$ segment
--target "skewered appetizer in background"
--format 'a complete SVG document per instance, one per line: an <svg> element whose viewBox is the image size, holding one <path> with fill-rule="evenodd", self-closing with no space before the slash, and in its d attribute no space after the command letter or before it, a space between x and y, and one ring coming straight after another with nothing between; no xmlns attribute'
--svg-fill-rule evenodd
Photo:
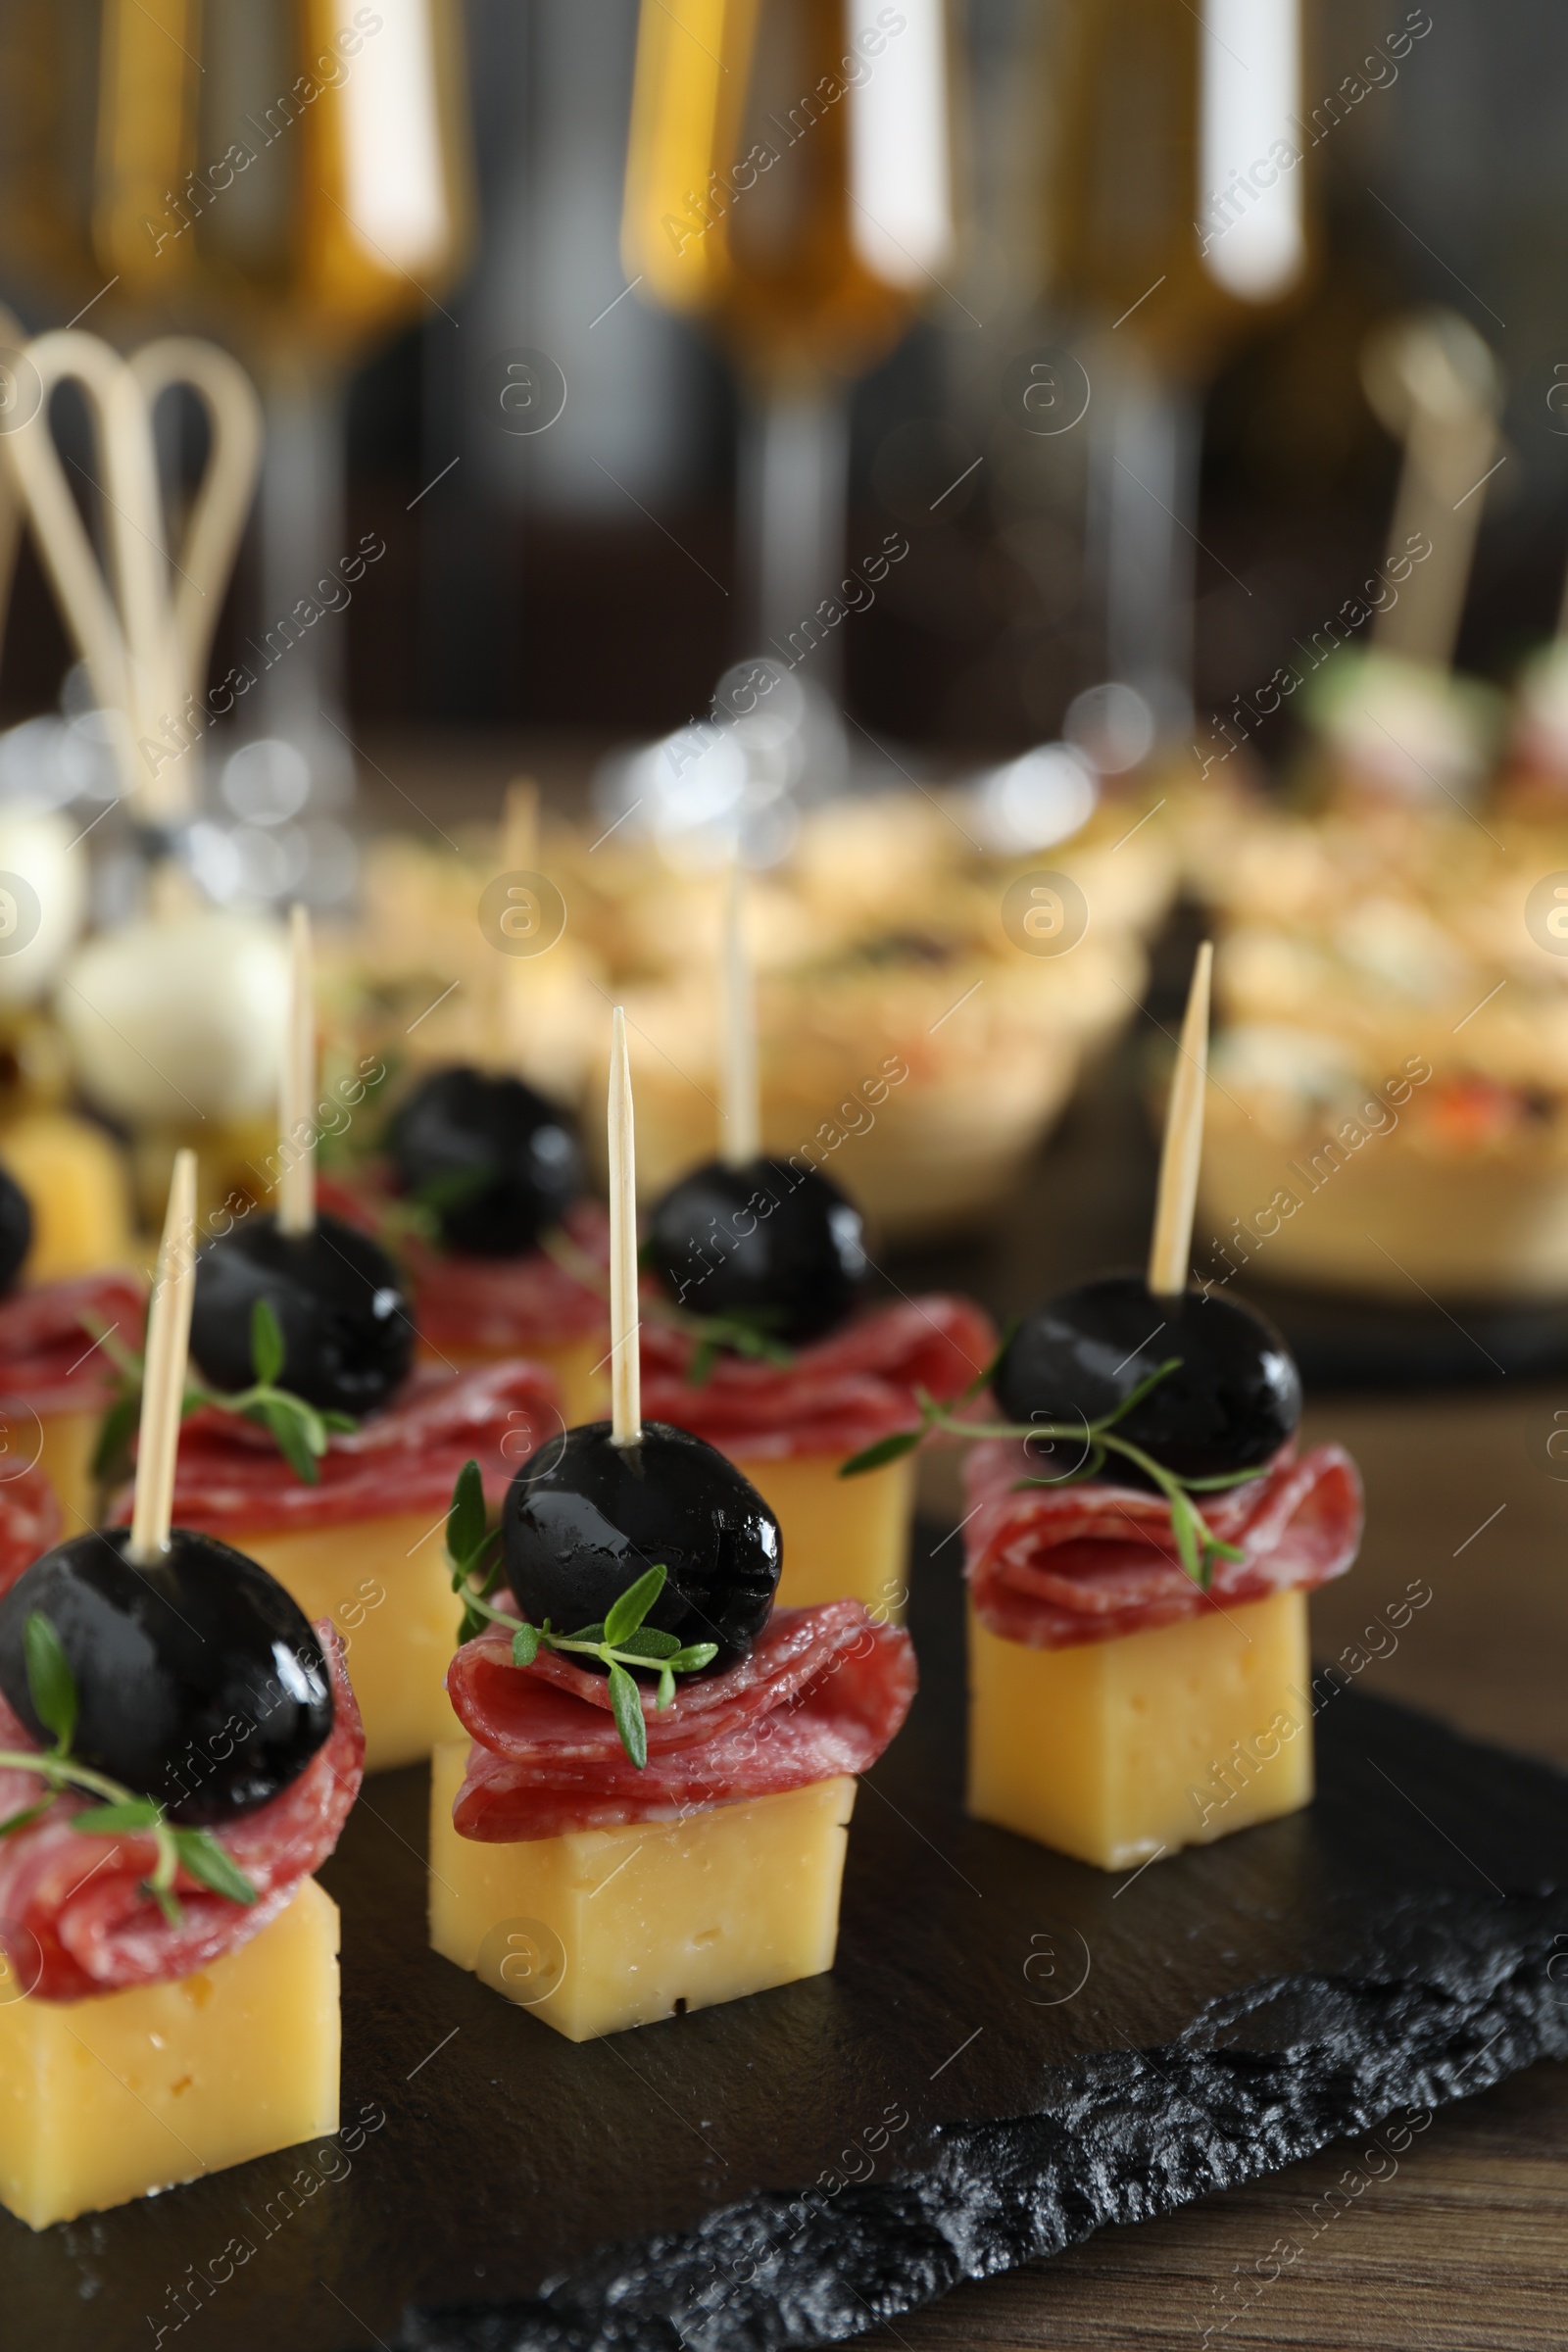
<svg viewBox="0 0 1568 2352"><path fill-rule="evenodd" d="M339 2040L336 1907L310 1875L330 1854L360 1786L363 1745L356 1706L331 1626L310 1624L278 1583L227 1545L170 1524L191 1285L195 1163L185 1152L177 1160L150 1326L136 1511L129 1531L74 1536L24 1569L4 1567L0 1620L0 1903L6 1994L0 2012L0 2201L36 2230L337 2130Z"/></svg>
<svg viewBox="0 0 1568 2352"><path fill-rule="evenodd" d="M131 1349L139 1343L145 1307L142 1286L124 1271L107 1271L23 1290L12 1290L28 1259L34 1229L30 1202L10 1174L0 1166L0 1424L5 1436L4 1458L14 1464L35 1464L51 1482L70 1525L90 1526L95 1519L96 1481L92 1467L100 1422L115 1394L115 1365L97 1339L105 1332Z"/></svg>
<svg viewBox="0 0 1568 2352"><path fill-rule="evenodd" d="M454 1576L479 1631L453 1662L448 1687L471 1741L438 1749L432 1773L430 1929L433 1946L577 2041L792 1982L831 1967L854 1776L873 1762L901 1726L915 1690L909 1639L849 1600L808 1610L773 1610L782 1551L777 1520L737 1467L690 1433L640 1418L631 1104L622 1017L616 1008L612 1113L614 1418L573 1430L517 1470L498 1531L488 1531L471 1472L456 1494L448 1538Z"/></svg>
<svg viewBox="0 0 1568 2352"><path fill-rule="evenodd" d="M1200 1138L1208 975L1208 950L1200 951L1177 1066L1149 1273L1094 1281L1038 1310L1008 1339L992 1377L1003 1425L984 1428L966 1465L965 1571L970 1590L969 1811L1110 1871L1127 1868L1299 1808L1313 1790L1306 1592L1349 1568L1361 1534L1361 1489L1349 1456L1333 1445L1295 1453L1301 1389L1293 1359L1273 1327L1234 1300L1187 1289L1187 1259Z"/></svg>
<svg viewBox="0 0 1568 2352"><path fill-rule="evenodd" d="M457 1468L472 1453L481 1459L492 1493L501 1493L515 1463L560 1425L552 1380L543 1368L515 1361L460 1377L412 1371L415 1324L390 1256L358 1226L316 1210L313 1151L299 1149L284 1167L277 1214L257 1214L204 1246L197 1259L191 1355L215 1401L194 1415L181 1456L176 1506L182 1523L230 1541L276 1575L310 1617L329 1617L351 1650L370 1771L413 1762L453 1730L443 1678L457 1639L457 1618L440 1550L441 1517ZM281 1127L285 1139L306 1132L315 1096L309 930L302 910L295 909L291 1031Z"/></svg>
<svg viewBox="0 0 1568 2352"><path fill-rule="evenodd" d="M1420 1301L1415 1284L1441 1298L1540 1298L1568 1293L1568 959L1552 952L1550 876L1568 865L1568 834L1489 811L1484 828L1452 811L1393 811L1317 821L1261 809L1232 825L1225 859L1206 863L1201 888L1228 922L1216 958L1216 989L1226 1022L1216 1036L1196 1251L1199 1272L1222 1281L1248 1265L1258 1280L1307 1283ZM1544 906L1528 894L1545 877Z"/></svg>
<svg viewBox="0 0 1568 2352"><path fill-rule="evenodd" d="M539 1244L560 1228L574 1254L600 1266L605 1254L605 1217L598 1205L585 1200L582 1157L570 1118L518 1079L455 1065L420 1079L394 1114L389 1135L390 1167L397 1190L429 1219L429 1235L411 1237L402 1250L413 1280L416 1318L423 1352L450 1367L525 1356L550 1367L568 1422L588 1417L608 1396L608 1318L602 1295L573 1275Z"/></svg>
<svg viewBox="0 0 1568 2352"><path fill-rule="evenodd" d="M969 1387L992 1353L994 1335L981 1310L958 1298L939 1295L864 1310L869 1270L860 1210L803 1152L786 1162L760 1154L753 1001L737 879L731 891L720 997L726 1046L721 1093L725 1154L682 1178L653 1209L643 1260L679 1315L678 1322L645 1311L641 1342L650 1414L705 1437L739 1464L780 1520L787 1563L781 1598L795 1607L849 1596L881 1614L901 1606L913 1492L913 1463L898 1462L849 1488L836 1475L848 1456L918 1419L920 1392L948 1401Z"/></svg>

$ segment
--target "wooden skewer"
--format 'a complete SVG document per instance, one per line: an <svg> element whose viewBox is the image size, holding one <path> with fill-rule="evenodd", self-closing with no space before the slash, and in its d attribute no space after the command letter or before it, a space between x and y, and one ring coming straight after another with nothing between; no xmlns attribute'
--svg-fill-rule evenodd
<svg viewBox="0 0 1568 2352"><path fill-rule="evenodd" d="M196 1154L184 1148L175 1156L155 1283L149 1307L134 1496L128 1556L141 1565L151 1564L168 1551L195 1280Z"/></svg>
<svg viewBox="0 0 1568 2352"><path fill-rule="evenodd" d="M1373 622L1373 642L1380 651L1443 670L1451 664L1495 442L1500 384L1491 352L1479 334L1451 314L1399 318L1373 334L1363 359L1364 387L1382 421L1403 444L1403 460L1389 540L1388 566L1408 559L1411 548L1425 538L1430 554L1406 573L1397 601L1382 605Z"/></svg>
<svg viewBox="0 0 1568 2352"><path fill-rule="evenodd" d="M641 1442L638 1273L633 1105L623 1008L613 1007L608 1115L610 1185L612 1368L612 1442L622 1447Z"/></svg>
<svg viewBox="0 0 1568 2352"><path fill-rule="evenodd" d="M537 871L539 853L539 787L532 778L518 777L507 787L503 823L499 871Z"/></svg>
<svg viewBox="0 0 1568 2352"><path fill-rule="evenodd" d="M277 1218L279 1232L301 1236L315 1230L316 1208L314 1118L317 1072L313 942L308 912L302 905L293 905L290 920L290 977L280 1093L280 1153L283 1159ZM313 1137L308 1147L301 1144L301 1132Z"/></svg>
<svg viewBox="0 0 1568 2352"><path fill-rule="evenodd" d="M731 1167L744 1167L760 1156L760 1141L755 981L744 933L745 878L739 862L731 868L726 902L720 978L720 1015L722 1027L721 1116L721 1158Z"/></svg>
<svg viewBox="0 0 1568 2352"><path fill-rule="evenodd" d="M525 985L519 985L526 964L505 955L495 956L491 984L480 1010L485 1024L485 1048L491 1067L504 1072L517 1069L521 1063L526 1013ZM507 787L498 838L497 874L537 872L540 861L539 788L533 779L519 776Z"/></svg>
<svg viewBox="0 0 1568 2352"><path fill-rule="evenodd" d="M1148 1288L1154 1297L1180 1297L1187 1288L1202 1137L1207 1066L1212 946L1205 940L1197 955L1168 1104L1148 1270Z"/></svg>

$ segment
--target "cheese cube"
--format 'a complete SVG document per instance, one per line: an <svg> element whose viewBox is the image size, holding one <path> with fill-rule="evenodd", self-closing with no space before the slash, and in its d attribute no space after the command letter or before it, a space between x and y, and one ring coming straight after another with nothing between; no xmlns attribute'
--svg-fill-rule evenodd
<svg viewBox="0 0 1568 2352"><path fill-rule="evenodd" d="M103 1128L69 1111L29 1109L0 1130L0 1161L26 1195L33 1217L32 1241L22 1275L27 1286L34 1287L131 1263L133 1254L130 1186L124 1152Z"/></svg>
<svg viewBox="0 0 1568 2352"><path fill-rule="evenodd" d="M429 1893L431 1945L576 2042L794 1982L831 1969L836 1943L840 1888L856 1782L842 1775L793 1790L695 1811L683 1819L585 1831L503 1845L460 1838L450 1816L467 1765L468 1743L441 1745L433 1758Z"/></svg>
<svg viewBox="0 0 1568 2352"><path fill-rule="evenodd" d="M345 1643L349 1675L366 1728L366 1771L386 1770L424 1759L438 1740L452 1739L462 1731L445 1692L445 1674L455 1649L462 1611L444 1558L444 1517L433 1525L417 1511L316 1528L224 1531L225 1540L271 1571L313 1622L330 1616Z"/></svg>
<svg viewBox="0 0 1568 2352"><path fill-rule="evenodd" d="M776 1600L790 1607L810 1606L845 1597L859 1598L879 1621L902 1622L915 1474L912 1455L848 1481L837 1474L848 1453L791 1455L776 1459L737 1452L732 1456L777 1516L782 1536L783 1569Z"/></svg>
<svg viewBox="0 0 1568 2352"><path fill-rule="evenodd" d="M67 2003L30 1998L0 1959L0 2202L35 2230L194 2179L337 2130L339 2073L338 1911L319 1885L308 1879L285 1910L248 1943L186 1978Z"/></svg>
<svg viewBox="0 0 1568 2352"><path fill-rule="evenodd" d="M91 1467L102 1420L101 1411L63 1411L34 1416L24 1405L0 1403L0 1434L5 1440L6 1459L26 1461L42 1441L36 1463L48 1478L61 1503L66 1537L77 1534L99 1523L98 1489Z"/></svg>
<svg viewBox="0 0 1568 2352"><path fill-rule="evenodd" d="M1313 1783L1306 1594L1294 1591L1104 1641L1058 1648L1032 1648L995 1636L969 1609L969 1812L1106 1870L1121 1870L1298 1809L1311 1801Z"/></svg>

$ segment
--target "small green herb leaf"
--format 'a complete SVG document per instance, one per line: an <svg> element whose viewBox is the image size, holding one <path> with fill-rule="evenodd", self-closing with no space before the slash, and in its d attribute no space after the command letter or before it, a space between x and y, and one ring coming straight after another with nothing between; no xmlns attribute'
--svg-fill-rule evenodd
<svg viewBox="0 0 1568 2352"><path fill-rule="evenodd" d="M280 1451L302 1483L312 1485L318 1483L318 1469L302 1417L291 1402L276 1396L262 1399L247 1409L245 1417L253 1419L269 1430Z"/></svg>
<svg viewBox="0 0 1568 2352"><path fill-rule="evenodd" d="M717 1656L717 1644L710 1642L691 1645L681 1649L664 1661L665 1670L671 1674L697 1672L710 1663Z"/></svg>
<svg viewBox="0 0 1568 2352"><path fill-rule="evenodd" d="M85 1809L76 1816L73 1827L89 1834L111 1836L132 1833L156 1827L161 1817L159 1806L149 1798L131 1798Z"/></svg>
<svg viewBox="0 0 1568 2352"><path fill-rule="evenodd" d="M603 1639L612 1649L622 1646L628 1637L640 1628L664 1588L667 1572L662 1563L651 1567L618 1596L606 1614Z"/></svg>
<svg viewBox="0 0 1568 2352"><path fill-rule="evenodd" d="M173 1842L180 1863L187 1875L230 1901L249 1906L257 1900L257 1890L216 1838L205 1830L177 1830L172 1833Z"/></svg>
<svg viewBox="0 0 1568 2352"><path fill-rule="evenodd" d="M661 1669L657 1690L656 1706L662 1711L667 1708L673 1701L675 1694L675 1686L672 1672L667 1664Z"/></svg>
<svg viewBox="0 0 1568 2352"><path fill-rule="evenodd" d="M47 1811L54 1800L52 1793L40 1801L18 1811L0 1823L0 1838L5 1838L24 1828Z"/></svg>
<svg viewBox="0 0 1568 2352"><path fill-rule="evenodd" d="M140 1402L139 1392L133 1391L119 1396L108 1408L100 1425L90 1468L93 1479L102 1483L111 1483L127 1474L130 1465L129 1445L137 1424Z"/></svg>
<svg viewBox="0 0 1568 2352"><path fill-rule="evenodd" d="M838 1473L839 1478L855 1477L878 1468L914 1450L920 1443L923 1430L895 1433L875 1443L854 1455L840 1466Z"/></svg>
<svg viewBox="0 0 1568 2352"><path fill-rule="evenodd" d="M512 1648L514 1664L519 1667L527 1667L533 1663L538 1654L540 1646L539 1630L528 1624L523 1624L514 1633Z"/></svg>
<svg viewBox="0 0 1568 2352"><path fill-rule="evenodd" d="M253 1304L250 1334L253 1377L260 1386L270 1387L276 1383L283 1369L286 1351L282 1331L272 1304L266 1298L258 1298Z"/></svg>
<svg viewBox="0 0 1568 2352"><path fill-rule="evenodd" d="M612 1706L617 1730L627 1755L638 1769L645 1769L647 1760L647 1734L637 1685L623 1667L612 1663L609 1681Z"/></svg>
<svg viewBox="0 0 1568 2352"><path fill-rule="evenodd" d="M1199 1522L1194 1507L1184 1494L1178 1491L1169 1496L1169 1502L1172 1532L1184 1570L1196 1581L1200 1581Z"/></svg>
<svg viewBox="0 0 1568 2352"><path fill-rule="evenodd" d="M24 1635L26 1676L33 1707L42 1725L54 1735L60 1753L70 1749L79 1708L76 1685L67 1654L52 1622L36 1608L27 1614Z"/></svg>
<svg viewBox="0 0 1568 2352"><path fill-rule="evenodd" d="M624 1656L656 1662L664 1661L679 1653L681 1646L678 1638L658 1629L642 1626L629 1635L625 1636L614 1645Z"/></svg>
<svg viewBox="0 0 1568 2352"><path fill-rule="evenodd" d="M446 1527L446 1547L453 1566L455 1584L461 1582L477 1556L485 1541L487 1518L481 1474L476 1459L468 1459L458 1474Z"/></svg>

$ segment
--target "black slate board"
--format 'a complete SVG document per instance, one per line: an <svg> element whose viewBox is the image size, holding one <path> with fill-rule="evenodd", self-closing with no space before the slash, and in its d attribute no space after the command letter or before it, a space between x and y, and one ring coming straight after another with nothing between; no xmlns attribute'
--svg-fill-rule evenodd
<svg viewBox="0 0 1568 2352"><path fill-rule="evenodd" d="M959 1809L962 1693L955 1546L918 1534L914 1627L926 1683L908 1729L861 1791L851 1842L839 1961L832 1977L578 2048L428 1952L422 1936L423 1772L374 1780L323 1878L344 1908L344 2119L358 2133L234 2170L152 2201L35 2235L0 2214L0 2342L60 2352L339 2352L363 2346L747 2349L836 2340L978 2277L1268 2170L1402 2109L1470 2094L1543 2055L1568 2055L1568 1785L1546 1768L1462 1741L1429 1721L1339 1689L1317 1718L1321 1793L1311 1811L1116 1880L967 1820ZM485 2319L453 2308L538 2295L549 2297Z"/></svg>

